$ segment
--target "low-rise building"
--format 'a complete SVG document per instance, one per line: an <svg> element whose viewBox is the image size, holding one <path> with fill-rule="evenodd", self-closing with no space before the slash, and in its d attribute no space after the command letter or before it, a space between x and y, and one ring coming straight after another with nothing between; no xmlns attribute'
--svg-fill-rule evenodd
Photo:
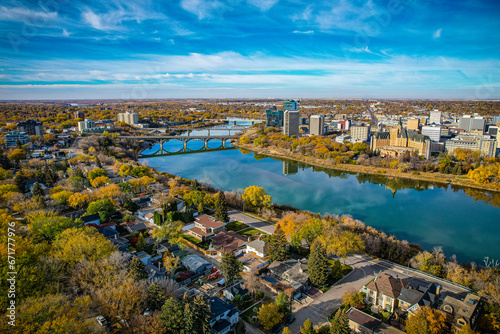
<svg viewBox="0 0 500 334"><path fill-rule="evenodd" d="M376 331L382 323L382 321L359 310L355 308L351 307L346 313L346 315L349 321L349 326L351 330L355 333L370 334L377 333Z"/></svg>
<svg viewBox="0 0 500 334"><path fill-rule="evenodd" d="M240 295L242 297L249 294L249 291L242 286L241 283L237 283L239 284L236 284L223 290L223 295L229 300L233 300L236 295Z"/></svg>
<svg viewBox="0 0 500 334"><path fill-rule="evenodd" d="M365 287L367 291L366 298L368 302L392 313L398 306L398 298L403 288L408 286L408 282L403 279L394 277L385 273L381 273L372 281L368 283Z"/></svg>
<svg viewBox="0 0 500 334"><path fill-rule="evenodd" d="M190 271L195 273L196 274L205 272L210 271L213 266L212 265L212 264L197 255L188 255L181 259L181 263Z"/></svg>
<svg viewBox="0 0 500 334"><path fill-rule="evenodd" d="M456 330L460 330L463 326L468 325L470 328L475 329L480 312L481 297L478 296L471 293L468 293L464 299L460 300L450 296L446 296L441 305L439 309L449 315L452 319L451 324Z"/></svg>
<svg viewBox="0 0 500 334"><path fill-rule="evenodd" d="M247 239L241 236L233 231L222 231L216 235L211 239L213 247L217 250L217 254L220 256L227 252L232 252L236 255L240 255L246 247L245 247Z"/></svg>
<svg viewBox="0 0 500 334"><path fill-rule="evenodd" d="M225 230L225 223L218 221L207 215L203 215L196 217L195 223L195 227L188 230L188 233L198 239L203 241L211 238L220 232Z"/></svg>
<svg viewBox="0 0 500 334"><path fill-rule="evenodd" d="M246 244L246 251L247 253L251 252L254 253L261 258L267 256L267 252L268 246L267 242L259 238L257 239L252 241Z"/></svg>
<svg viewBox="0 0 500 334"><path fill-rule="evenodd" d="M239 312L236 308L234 304L225 302L221 299L217 297L210 297L209 302L211 315L210 316L210 324L213 333L218 334L224 334L229 332L239 320Z"/></svg>
<svg viewBox="0 0 500 334"><path fill-rule="evenodd" d="M489 136L476 135L468 134L461 134L455 138L445 141L445 151L451 154L458 148L471 150L474 151L480 151L483 157L496 157L497 141Z"/></svg>
<svg viewBox="0 0 500 334"><path fill-rule="evenodd" d="M30 142L31 141L30 137L26 134L26 132L13 131L9 131L5 136L5 142L6 146L11 147L15 147L18 143L18 142L22 145L23 145Z"/></svg>

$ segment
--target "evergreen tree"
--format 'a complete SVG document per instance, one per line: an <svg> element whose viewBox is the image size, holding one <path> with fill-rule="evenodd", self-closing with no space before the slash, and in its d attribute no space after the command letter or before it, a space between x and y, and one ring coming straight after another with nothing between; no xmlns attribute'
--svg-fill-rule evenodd
<svg viewBox="0 0 500 334"><path fill-rule="evenodd" d="M331 321L330 334L350 334L350 329L348 319L344 311L340 309L336 312L336 313L334 317Z"/></svg>
<svg viewBox="0 0 500 334"><path fill-rule="evenodd" d="M164 223L163 222L162 215L155 211L154 214L153 221L155 225L160 226Z"/></svg>
<svg viewBox="0 0 500 334"><path fill-rule="evenodd" d="M219 191L217 195L217 197L215 207L215 216L217 220L224 222L228 222L229 220L227 209L227 205L224 193L223 191Z"/></svg>
<svg viewBox="0 0 500 334"><path fill-rule="evenodd" d="M458 175L462 175L463 173L462 166L460 165L462 164L458 165L457 172L456 174Z"/></svg>
<svg viewBox="0 0 500 334"><path fill-rule="evenodd" d="M334 281L337 281L343 277L343 272L341 262L338 260L336 260L333 265L331 275Z"/></svg>
<svg viewBox="0 0 500 334"><path fill-rule="evenodd" d="M140 233L137 241L136 248L137 250L141 251L145 249L146 245L146 242L143 233Z"/></svg>
<svg viewBox="0 0 500 334"><path fill-rule="evenodd" d="M74 175L75 177L79 177L84 178L84 174L82 170L78 167L74 169Z"/></svg>
<svg viewBox="0 0 500 334"><path fill-rule="evenodd" d="M268 250L271 261L284 261L290 257L289 250L289 242L284 232L278 223L274 232L270 237Z"/></svg>
<svg viewBox="0 0 500 334"><path fill-rule="evenodd" d="M147 288L146 293L146 303L148 308L152 311L160 310L165 302L166 300L166 295L165 291L160 285L155 282L154 282Z"/></svg>
<svg viewBox="0 0 500 334"><path fill-rule="evenodd" d="M143 262L136 257L133 257L130 263L129 268L129 273L134 280L138 281L149 278L148 277L148 275L145 270L145 266Z"/></svg>
<svg viewBox="0 0 500 334"><path fill-rule="evenodd" d="M241 277L240 272L242 268L242 264L236 257L233 252L225 252L222 256L220 265L220 269L224 276L226 286L233 284L234 280Z"/></svg>
<svg viewBox="0 0 500 334"><path fill-rule="evenodd" d="M37 182L35 182L34 186L32 191L33 197L37 198L45 195L43 190L39 183Z"/></svg>
<svg viewBox="0 0 500 334"><path fill-rule="evenodd" d="M167 299L162 307L162 313L160 318L163 322L166 334L174 334L183 333L185 329L184 308L184 303L175 298L171 297Z"/></svg>
<svg viewBox="0 0 500 334"><path fill-rule="evenodd" d="M186 326L185 334L208 334L211 332L210 321L210 317L211 313L209 305L205 299L201 295L197 295L192 301L187 300L187 295L185 295L184 306L184 317Z"/></svg>
<svg viewBox="0 0 500 334"><path fill-rule="evenodd" d="M198 211L200 214L204 213L204 208L203 203L200 202L198 206Z"/></svg>
<svg viewBox="0 0 500 334"><path fill-rule="evenodd" d="M308 262L308 270L309 278L311 282L314 286L321 287L325 286L327 282L328 278L328 261L326 251L323 245L319 241L315 241L311 247L311 251Z"/></svg>
<svg viewBox="0 0 500 334"><path fill-rule="evenodd" d="M24 175L20 172L18 172L15 177L14 180L14 182L18 189L20 193L24 193L26 189L25 188L25 182L24 184L25 179Z"/></svg>
<svg viewBox="0 0 500 334"><path fill-rule="evenodd" d="M284 316L284 318L287 318L291 316L290 303L290 301L287 295L282 292L280 292L276 298L275 301L278 306L280 311Z"/></svg>
<svg viewBox="0 0 500 334"><path fill-rule="evenodd" d="M193 191L201 191L201 187L197 180L195 179L196 180L192 180L190 186L190 190Z"/></svg>
<svg viewBox="0 0 500 334"><path fill-rule="evenodd" d="M96 165L98 168L102 168L102 164L98 156L95 157L96 161Z"/></svg>

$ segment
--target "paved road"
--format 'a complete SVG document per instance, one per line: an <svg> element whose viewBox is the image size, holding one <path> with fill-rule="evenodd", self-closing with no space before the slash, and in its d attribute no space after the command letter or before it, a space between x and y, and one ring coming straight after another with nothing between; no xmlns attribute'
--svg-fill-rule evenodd
<svg viewBox="0 0 500 334"><path fill-rule="evenodd" d="M433 282L443 287L441 298L447 295L454 296L458 298L462 298L466 295L467 291L446 283L439 281L411 272L405 271L398 269L391 269L365 255L350 256L345 263L355 268L351 273L338 283L311 303L294 309L294 314L296 321L289 326L293 334L298 333L305 320L309 318L314 326L319 326L327 323L329 315L342 304L341 298L344 293L351 290L358 291L373 278L381 272L385 272L395 277L405 278L408 280L417 280L425 282Z"/></svg>
<svg viewBox="0 0 500 334"><path fill-rule="evenodd" d="M234 220L241 222L268 234L272 234L274 232L275 226L268 222L264 220L259 219L248 216L240 211L238 210L228 210L228 214L231 221Z"/></svg>

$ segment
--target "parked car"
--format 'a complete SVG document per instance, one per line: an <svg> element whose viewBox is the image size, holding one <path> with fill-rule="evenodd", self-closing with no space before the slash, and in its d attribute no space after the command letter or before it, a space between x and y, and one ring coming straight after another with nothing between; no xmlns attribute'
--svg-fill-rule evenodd
<svg viewBox="0 0 500 334"><path fill-rule="evenodd" d="M291 316L290 317L286 319L285 323L287 324L285 325L288 325L292 323L296 320L294 316L293 315Z"/></svg>
<svg viewBox="0 0 500 334"><path fill-rule="evenodd" d="M100 315L96 317L96 318L98 322L101 326L106 326L108 322L104 316Z"/></svg>
<svg viewBox="0 0 500 334"><path fill-rule="evenodd" d="M272 334L277 334L281 333L284 327L285 326L279 325L275 326L272 330Z"/></svg>

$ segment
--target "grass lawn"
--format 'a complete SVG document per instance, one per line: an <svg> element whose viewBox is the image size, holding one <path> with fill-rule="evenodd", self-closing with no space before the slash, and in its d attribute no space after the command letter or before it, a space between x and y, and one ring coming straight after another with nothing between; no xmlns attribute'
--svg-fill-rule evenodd
<svg viewBox="0 0 500 334"><path fill-rule="evenodd" d="M197 244L201 242L200 240L196 238L191 235L183 235L183 238L196 245Z"/></svg>
<svg viewBox="0 0 500 334"><path fill-rule="evenodd" d="M235 222L231 222L226 225L227 230L231 230L236 232L249 227L249 226L245 224L238 221L233 221Z"/></svg>
<svg viewBox="0 0 500 334"><path fill-rule="evenodd" d="M242 236L246 237L250 237L254 238L258 235L260 234L264 234L265 236L265 233L261 231L254 228L250 228L239 232L237 233L241 235Z"/></svg>

